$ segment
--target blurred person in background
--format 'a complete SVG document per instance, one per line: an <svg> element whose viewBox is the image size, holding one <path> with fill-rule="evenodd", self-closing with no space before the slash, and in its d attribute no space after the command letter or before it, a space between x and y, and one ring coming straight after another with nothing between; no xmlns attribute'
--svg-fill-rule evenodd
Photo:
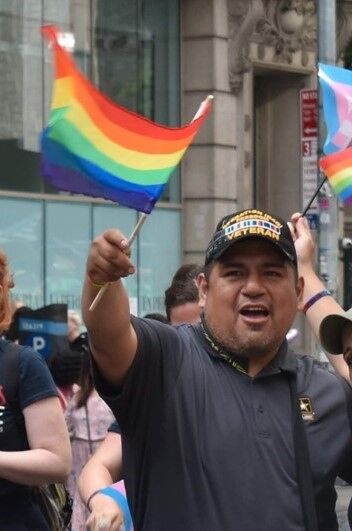
<svg viewBox="0 0 352 531"><path fill-rule="evenodd" d="M65 398L66 402L69 401L73 394L73 385L78 384L80 376L82 363L83 358L89 353L89 348L87 334L80 331L82 322L79 314L75 310L69 309L67 313L68 335L69 348L55 353L49 360L49 367L55 382L61 392Z"/></svg>
<svg viewBox="0 0 352 531"><path fill-rule="evenodd" d="M69 474L71 463L70 443L64 418L59 402L57 391L47 366L42 357L29 347L18 347L19 354L18 404L8 403L4 390L5 356L15 354L9 341L0 339L0 382L1 386L0 401L1 428L0 435L0 531L46 531L48 527L39 508L33 500L31 487L54 482L64 482ZM5 254L0 251L0 332L6 331L11 321L11 309L9 295L10 288L8 262Z"/></svg>
<svg viewBox="0 0 352 531"><path fill-rule="evenodd" d="M158 313L148 313L144 315L144 318L152 319L156 320L165 324L169 324L169 322L165 315Z"/></svg>
<svg viewBox="0 0 352 531"><path fill-rule="evenodd" d="M88 531L95 531L101 528L101 523L105 521L108 529L113 531L122 529L129 531L132 527L132 520L128 504L123 480L122 479L122 447L120 429L117 422L115 420L110 427L107 435L102 443L83 469L78 481L78 485L81 496L90 512L91 513L86 523Z"/></svg>
<svg viewBox="0 0 352 531"><path fill-rule="evenodd" d="M89 515L88 511L81 499L78 491L77 484L78 478L84 466L97 449L106 436L108 428L113 421L114 417L110 409L95 390L90 368L90 359L89 354L87 351L81 359L81 369L79 379L79 384L76 388L68 404L65 415L70 436L72 452L72 471L68 480L67 487L73 500L72 529L76 531L86 530L86 521Z"/></svg>
<svg viewBox="0 0 352 531"><path fill-rule="evenodd" d="M198 288L196 282L198 275L202 272L203 268L196 264L183 264L176 272L169 287L165 290L165 299L164 301L167 319L173 325L178 325L184 323L194 324L200 321L200 316L202 307L199 298Z"/></svg>

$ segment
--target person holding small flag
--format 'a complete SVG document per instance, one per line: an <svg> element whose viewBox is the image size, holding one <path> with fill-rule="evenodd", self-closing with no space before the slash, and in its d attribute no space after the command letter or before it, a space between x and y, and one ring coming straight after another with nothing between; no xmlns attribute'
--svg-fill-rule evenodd
<svg viewBox="0 0 352 531"><path fill-rule="evenodd" d="M218 224L206 252L204 273L199 276L198 283L204 311L200 324L175 327L130 316L128 298L121 279L135 272L126 238L116 228L106 231L94 240L88 256L82 302L83 315L90 339L96 388L114 412L121 430L125 485L135 529L159 531L239 529L245 531L283 531L337 531L334 483L337 475L348 481L352 480L351 419L352 392L345 380L317 366L311 356L298 356L287 348L286 335L299 307L314 306L314 301L305 300L303 281L297 269L297 253L288 224L276 215L255 208L226 215ZM104 299L90 312L90 305L101 285L106 285Z"/></svg>

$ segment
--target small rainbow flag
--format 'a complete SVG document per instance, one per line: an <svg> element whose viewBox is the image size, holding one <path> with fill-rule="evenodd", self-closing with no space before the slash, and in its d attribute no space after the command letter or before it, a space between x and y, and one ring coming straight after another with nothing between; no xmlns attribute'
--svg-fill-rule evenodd
<svg viewBox="0 0 352 531"><path fill-rule="evenodd" d="M323 157L320 161L320 168L328 178L329 182L341 201L346 205L352 205L352 146L342 151Z"/></svg>
<svg viewBox="0 0 352 531"><path fill-rule="evenodd" d="M43 26L42 31L53 47L55 67L55 78L51 108L48 125L43 131L41 139L41 173L55 188L75 193L108 199L145 213L150 213L163 191L173 170L177 165L212 107L208 99L202 103L193 121L184 127L176 128L166 127L155 123L114 103L100 92L79 72L70 56L59 44L57 29L53 26Z"/></svg>
<svg viewBox="0 0 352 531"><path fill-rule="evenodd" d="M322 91L324 115L327 131L327 137L324 146L324 154L330 154L342 150L348 147L352 140L352 71L331 65L328 65L320 63L318 74Z"/></svg>

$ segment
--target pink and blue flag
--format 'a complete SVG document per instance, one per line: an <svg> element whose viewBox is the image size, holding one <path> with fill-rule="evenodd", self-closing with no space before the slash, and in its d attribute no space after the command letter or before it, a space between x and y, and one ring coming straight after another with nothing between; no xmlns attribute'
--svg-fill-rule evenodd
<svg viewBox="0 0 352 531"><path fill-rule="evenodd" d="M346 149L350 144L352 140L352 71L331 65L328 65L320 63L318 74L322 93L324 114L327 130L327 137L323 148L325 154L331 154Z"/></svg>

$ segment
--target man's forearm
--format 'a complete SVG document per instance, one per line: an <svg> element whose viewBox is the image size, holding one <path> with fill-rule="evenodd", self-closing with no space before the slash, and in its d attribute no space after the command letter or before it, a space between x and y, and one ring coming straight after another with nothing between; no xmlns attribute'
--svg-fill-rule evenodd
<svg viewBox="0 0 352 531"><path fill-rule="evenodd" d="M322 321L327 315L334 313L342 313L343 309L332 296L324 296L312 304L306 312L306 316L313 331L317 338L319 338L319 328ZM303 277L304 283L302 302L299 308L302 310L309 300L318 293L326 289L326 287L312 268L313 267L306 267L301 269L299 273Z"/></svg>
<svg viewBox="0 0 352 531"><path fill-rule="evenodd" d="M132 363L136 351L137 343L136 336L130 320L129 300L121 280L110 283L103 296L92 312L89 308L99 289L86 279L84 285L82 297L82 313L88 332L92 354L104 378L112 384L120 384Z"/></svg>
<svg viewBox="0 0 352 531"><path fill-rule="evenodd" d="M130 313L128 296L121 280L116 281L109 284L102 297L94 309L90 310L91 305L99 291L99 288L95 286L86 278L84 284L82 296L82 312L83 318L89 332L90 341L103 349L106 342L108 349L111 345L111 341L118 340L124 330L130 326Z"/></svg>

